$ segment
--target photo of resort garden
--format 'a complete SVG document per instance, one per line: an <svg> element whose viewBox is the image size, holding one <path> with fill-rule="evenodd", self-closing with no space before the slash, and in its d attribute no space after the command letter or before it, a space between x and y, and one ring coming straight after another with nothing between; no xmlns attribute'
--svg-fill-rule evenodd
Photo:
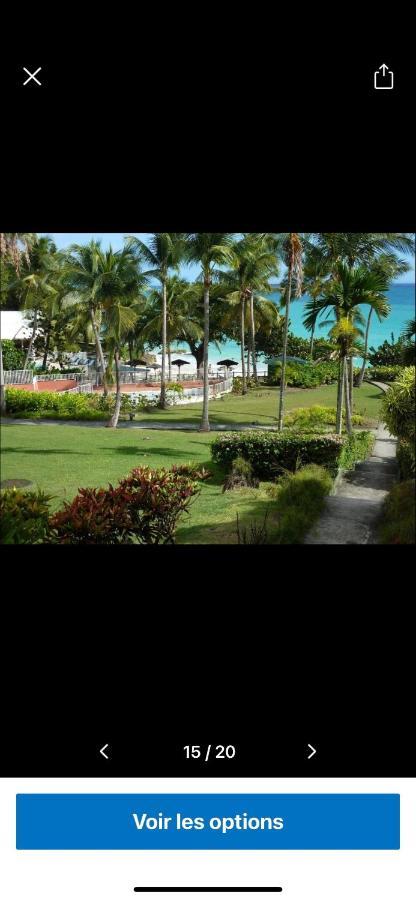
<svg viewBox="0 0 416 900"><path fill-rule="evenodd" d="M0 237L1 297L1 465L0 520L2 544L160 544L196 545L315 544L412 544L415 539L415 336L414 233L213 233L93 234L2 233Z"/></svg>

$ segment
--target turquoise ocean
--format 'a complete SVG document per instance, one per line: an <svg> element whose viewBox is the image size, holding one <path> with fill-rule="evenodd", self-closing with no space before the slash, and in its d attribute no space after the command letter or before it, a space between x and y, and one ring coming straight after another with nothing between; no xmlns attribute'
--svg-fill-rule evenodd
<svg viewBox="0 0 416 900"><path fill-rule="evenodd" d="M393 332L395 340L399 337L408 321L415 318L415 284L395 284L388 293L388 297L391 307L391 312L388 318L380 322L373 315L369 338L369 346L377 347L386 340L390 340ZM297 300L292 303L290 315L291 331L295 336L308 338L309 334L303 326L302 321L304 314L304 302L310 298L306 296L301 299ZM240 347L234 342L230 341L221 345L219 351L214 345L210 345L209 356L210 362L215 363L224 358L231 358L240 361ZM328 326L322 328L318 327L317 336L325 337L329 330ZM276 292L268 296L276 302L280 302L280 294ZM368 312L368 308L362 307L364 317Z"/></svg>

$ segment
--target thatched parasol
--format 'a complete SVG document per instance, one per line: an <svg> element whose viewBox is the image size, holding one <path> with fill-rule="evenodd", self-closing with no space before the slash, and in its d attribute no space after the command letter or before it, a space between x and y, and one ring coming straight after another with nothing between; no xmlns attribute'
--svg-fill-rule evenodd
<svg viewBox="0 0 416 900"><path fill-rule="evenodd" d="M191 364L187 361L181 359L177 359L172 361L172 365L173 365L177 366L179 371L178 374L178 378L180 378L180 371L182 366L186 365L190 365Z"/></svg>

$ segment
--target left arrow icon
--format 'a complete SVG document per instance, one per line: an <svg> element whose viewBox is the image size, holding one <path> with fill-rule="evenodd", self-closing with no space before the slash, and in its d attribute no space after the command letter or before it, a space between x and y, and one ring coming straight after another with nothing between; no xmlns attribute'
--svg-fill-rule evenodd
<svg viewBox="0 0 416 900"><path fill-rule="evenodd" d="M109 745L107 744L105 744L99 751L102 756L106 759L109 759L109 757L105 751L108 749Z"/></svg>

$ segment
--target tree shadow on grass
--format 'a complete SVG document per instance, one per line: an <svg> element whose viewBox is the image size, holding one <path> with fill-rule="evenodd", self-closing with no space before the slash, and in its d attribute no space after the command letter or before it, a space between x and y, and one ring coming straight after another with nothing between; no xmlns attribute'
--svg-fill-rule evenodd
<svg viewBox="0 0 416 900"><path fill-rule="evenodd" d="M106 452L111 452L120 455L143 457L153 456L170 457L174 462L178 457L183 458L189 461L191 454L174 448L141 446L136 444L137 445L128 445L121 447L109 447L97 448Z"/></svg>
<svg viewBox="0 0 416 900"><path fill-rule="evenodd" d="M44 449L22 448L17 448L11 447L9 448L3 448L1 453L19 453L29 455L59 455L63 454L84 455L91 455L81 451L77 451L68 449Z"/></svg>
<svg viewBox="0 0 416 900"><path fill-rule="evenodd" d="M242 509L235 508L233 518L222 522L216 522L210 521L205 524L191 525L187 528L185 516L177 530L177 544L204 545L238 545L237 526L237 512L239 516L240 533L246 528L249 534L251 524L255 524L258 528L264 525L266 512L268 512L266 524L267 537L266 544L278 544L278 524L277 513L273 502L263 498L253 502L249 507L242 503ZM239 495L236 490L235 495Z"/></svg>

